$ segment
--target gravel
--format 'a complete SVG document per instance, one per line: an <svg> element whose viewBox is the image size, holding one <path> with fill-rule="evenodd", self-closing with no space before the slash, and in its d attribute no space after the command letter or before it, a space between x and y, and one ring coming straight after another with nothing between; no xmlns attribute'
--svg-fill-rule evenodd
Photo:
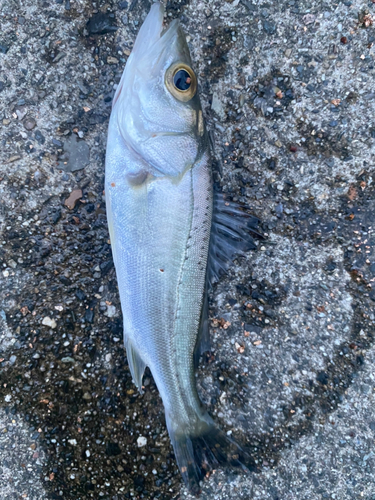
<svg viewBox="0 0 375 500"><path fill-rule="evenodd" d="M232 198L244 203L260 218L266 238L258 244L258 250L241 259L215 287L210 307L212 352L202 357L197 376L200 395L217 422L247 448L261 469L256 475L218 469L202 485L204 499L257 498L264 500L374 499L375 380L374 373L375 189L374 185L375 97L373 90L375 47L375 4L371 1L256 1L172 0L167 3L167 19L181 18L199 80L204 113L214 147L214 180ZM0 498L53 499L192 499L182 485L166 429L161 401L149 370L144 375L144 395L139 395L131 379L122 342L120 306L107 226L103 191L106 133L113 96L138 31L151 1L22 3L1 0L0 7L0 264Z"/></svg>

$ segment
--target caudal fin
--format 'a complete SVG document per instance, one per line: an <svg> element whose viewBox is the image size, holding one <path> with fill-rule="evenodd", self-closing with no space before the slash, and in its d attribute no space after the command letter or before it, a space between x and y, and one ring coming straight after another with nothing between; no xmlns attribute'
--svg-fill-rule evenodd
<svg viewBox="0 0 375 500"><path fill-rule="evenodd" d="M199 483L205 476L208 471L223 466L228 466L240 468L244 471L248 472L258 470L252 457L234 441L215 425L211 418L207 416L204 421L200 421L199 425L192 431L184 433L177 427L170 425L167 418L168 428L176 459L178 465L184 481L189 490L196 495L200 493L200 487Z"/></svg>

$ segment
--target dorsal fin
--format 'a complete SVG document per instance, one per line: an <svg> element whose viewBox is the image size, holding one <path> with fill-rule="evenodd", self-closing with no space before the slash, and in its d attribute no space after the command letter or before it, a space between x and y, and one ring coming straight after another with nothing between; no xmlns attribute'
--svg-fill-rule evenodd
<svg viewBox="0 0 375 500"><path fill-rule="evenodd" d="M258 230L260 220L256 217L244 211L242 206L235 202L226 200L223 194L214 190L212 227L211 232L207 271L208 275L208 283L211 288L213 283L219 279L222 274L225 274L233 261L237 256L244 255L247 251L256 249L254 237L263 238L262 234Z"/></svg>
<svg viewBox="0 0 375 500"><path fill-rule="evenodd" d="M247 251L257 248L253 237L264 238L258 230L260 220L256 217L251 215L244 211L242 206L237 203L225 200L222 193L214 192L213 207L213 215L207 268L206 283L202 308L199 331L196 345L194 353L194 360L197 367L199 356L210 349L209 326L209 320L208 293L212 286L213 282L217 281L223 273L225 274L235 258L240 255L244 256Z"/></svg>
<svg viewBox="0 0 375 500"><path fill-rule="evenodd" d="M194 352L194 362L196 367L198 366L199 358L204 352L209 351L211 346L209 332L209 313L208 288L207 279L204 293L203 302L201 313L200 323L197 340Z"/></svg>

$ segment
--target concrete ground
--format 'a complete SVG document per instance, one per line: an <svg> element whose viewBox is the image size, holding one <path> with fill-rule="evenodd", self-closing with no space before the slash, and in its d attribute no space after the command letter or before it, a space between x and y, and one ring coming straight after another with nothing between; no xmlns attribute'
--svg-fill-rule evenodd
<svg viewBox="0 0 375 500"><path fill-rule="evenodd" d="M249 205L260 218L267 237L216 286L211 305L212 353L202 359L197 375L200 394L217 422L249 449L261 472L243 475L229 470L216 470L202 485L202 499L321 500L375 500L375 333L374 322L375 288L375 187L374 180L375 140L375 0L239 0L176 0L167 2L167 20L179 17L186 32L199 81L204 114L215 144L214 178L226 193ZM107 230L103 192L106 135L113 94L150 1L90 2L83 0L0 0L0 497L4 499L192 499L183 487L166 430L161 401L149 371L144 379L145 395L139 396L131 380L122 343L121 313Z"/></svg>

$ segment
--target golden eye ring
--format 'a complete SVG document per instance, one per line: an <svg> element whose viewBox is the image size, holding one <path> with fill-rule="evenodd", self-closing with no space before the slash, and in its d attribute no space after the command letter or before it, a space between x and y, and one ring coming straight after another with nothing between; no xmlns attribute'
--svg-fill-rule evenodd
<svg viewBox="0 0 375 500"><path fill-rule="evenodd" d="M171 94L178 100L182 102L187 102L193 98L197 90L197 80L194 72L191 67L183 63L178 62L170 66L165 73L165 84Z"/></svg>

